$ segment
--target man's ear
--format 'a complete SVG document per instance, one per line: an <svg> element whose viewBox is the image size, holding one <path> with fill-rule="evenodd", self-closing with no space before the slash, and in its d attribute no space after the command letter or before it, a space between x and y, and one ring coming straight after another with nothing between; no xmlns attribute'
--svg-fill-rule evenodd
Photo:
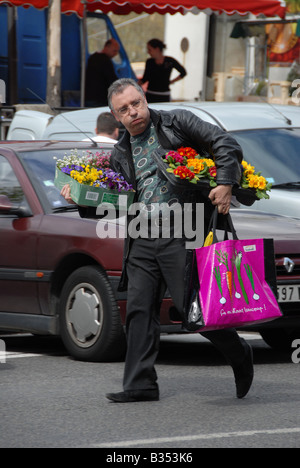
<svg viewBox="0 0 300 468"><path fill-rule="evenodd" d="M118 122L120 122L120 120L117 115L112 111L114 110L109 111L111 112L114 117L115 117Z"/></svg>

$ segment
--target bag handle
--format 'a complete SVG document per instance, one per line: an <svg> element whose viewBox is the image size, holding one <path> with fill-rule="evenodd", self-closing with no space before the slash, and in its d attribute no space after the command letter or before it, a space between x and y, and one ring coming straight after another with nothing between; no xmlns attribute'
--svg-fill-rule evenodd
<svg viewBox="0 0 300 468"><path fill-rule="evenodd" d="M234 240L238 240L237 234L233 224L232 219L230 213L226 214L228 215L222 215L224 219L224 240L228 240L228 232L232 232L231 233ZM216 206L213 213L209 224L208 233L212 230L213 238L212 244L218 242L218 239L216 234L218 217L219 215L218 211L218 207Z"/></svg>

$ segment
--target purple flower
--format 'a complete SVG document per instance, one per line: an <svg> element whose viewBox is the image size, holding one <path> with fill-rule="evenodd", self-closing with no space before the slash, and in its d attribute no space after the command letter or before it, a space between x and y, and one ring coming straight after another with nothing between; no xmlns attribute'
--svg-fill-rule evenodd
<svg viewBox="0 0 300 468"><path fill-rule="evenodd" d="M121 174L116 173L112 170L111 169L107 169L102 171L104 172L100 175L99 174L99 179L96 181L94 185L98 185L102 188L121 191L128 191L133 190L133 189L132 185L128 184L127 182Z"/></svg>
<svg viewBox="0 0 300 468"><path fill-rule="evenodd" d="M67 167L65 167L61 169L62 172L67 174L70 175L72 169Z"/></svg>

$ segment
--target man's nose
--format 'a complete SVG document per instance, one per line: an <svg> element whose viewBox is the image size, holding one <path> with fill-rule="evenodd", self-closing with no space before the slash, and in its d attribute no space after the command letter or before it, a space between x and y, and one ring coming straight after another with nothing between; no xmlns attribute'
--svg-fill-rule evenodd
<svg viewBox="0 0 300 468"><path fill-rule="evenodd" d="M131 115L135 115L137 114L137 110L138 109L134 108L134 106L130 105L128 106L129 110L129 114Z"/></svg>

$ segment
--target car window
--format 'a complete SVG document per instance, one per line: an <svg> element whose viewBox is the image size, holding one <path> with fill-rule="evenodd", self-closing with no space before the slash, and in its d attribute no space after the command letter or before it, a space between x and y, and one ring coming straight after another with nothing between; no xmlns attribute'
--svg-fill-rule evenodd
<svg viewBox="0 0 300 468"><path fill-rule="evenodd" d="M65 155L70 153L72 151L60 150L48 150L44 151L37 151L20 153L19 155L24 163L26 170L42 202L46 198L52 209L70 206L60 194L60 190L54 185L56 162L59 159L63 159ZM94 151L89 150L89 153L95 154L101 151L101 155L107 154L111 155L111 150L98 149ZM78 157L86 154L86 150L76 150Z"/></svg>
<svg viewBox="0 0 300 468"><path fill-rule="evenodd" d="M289 182L296 182L300 181L300 155L299 151L300 145L300 129L260 129L258 130L232 132L232 134L240 144L243 150L245 160L254 166L259 171L273 184L281 184Z"/></svg>
<svg viewBox="0 0 300 468"><path fill-rule="evenodd" d="M4 156L0 155L0 195L4 195L14 204L20 205L23 204L27 204L23 190L16 176L12 167L8 161Z"/></svg>

